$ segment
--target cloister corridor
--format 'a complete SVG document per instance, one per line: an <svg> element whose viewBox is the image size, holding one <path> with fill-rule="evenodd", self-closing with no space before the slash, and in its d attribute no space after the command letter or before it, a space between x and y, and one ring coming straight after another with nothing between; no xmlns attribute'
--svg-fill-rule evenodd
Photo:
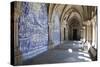
<svg viewBox="0 0 100 67"><path fill-rule="evenodd" d="M11 56L11 58L14 62L13 61L14 65L18 65L37 64L55 63L72 62L79 62L96 61L97 59L97 53L98 49L97 38L98 27L97 14L97 6L81 5L61 4L45 3L41 3L23 2L15 1L11 3L11 44L11 53L14 57L12 58Z"/></svg>

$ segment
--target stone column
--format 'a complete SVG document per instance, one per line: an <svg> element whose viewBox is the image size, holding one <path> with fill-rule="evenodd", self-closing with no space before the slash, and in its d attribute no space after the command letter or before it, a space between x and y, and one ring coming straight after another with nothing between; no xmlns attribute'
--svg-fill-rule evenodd
<svg viewBox="0 0 100 67"><path fill-rule="evenodd" d="M87 26L89 27L88 33L89 31L88 35L89 37L89 41L92 46L92 32L93 34L92 29L92 24L90 20L89 23L91 25Z"/></svg>
<svg viewBox="0 0 100 67"><path fill-rule="evenodd" d="M91 21L89 19L87 22L87 27L86 25L87 31L87 37L86 42L88 49L91 47L92 38L91 35L92 35L91 30Z"/></svg>
<svg viewBox="0 0 100 67"><path fill-rule="evenodd" d="M92 20L92 26L93 24L92 29L92 46L94 46L95 42L95 32L96 34L94 22Z"/></svg>
<svg viewBox="0 0 100 67"><path fill-rule="evenodd" d="M61 26L61 43L63 43L64 39L64 28L62 24Z"/></svg>
<svg viewBox="0 0 100 67"><path fill-rule="evenodd" d="M86 33L85 38L87 42L88 39L88 34L87 29L88 31L87 26L86 24L85 35Z"/></svg>
<svg viewBox="0 0 100 67"><path fill-rule="evenodd" d="M66 25L66 34L65 32L66 37L66 41L68 41L68 25Z"/></svg>
<svg viewBox="0 0 100 67"><path fill-rule="evenodd" d="M49 20L48 25L49 26L48 29L49 27L48 32L48 40L49 44L48 45L48 49L49 49L53 48L52 35L52 24Z"/></svg>
<svg viewBox="0 0 100 67"><path fill-rule="evenodd" d="M91 42L91 22L88 20L86 24L86 40L89 42Z"/></svg>
<svg viewBox="0 0 100 67"><path fill-rule="evenodd" d="M22 60L21 53L19 48L18 35L18 19L21 14L21 3L19 2L14 2L14 60L15 64L14 62L15 65L22 64ZM16 5L16 6L15 7L15 5Z"/></svg>
<svg viewBox="0 0 100 67"><path fill-rule="evenodd" d="M83 37L83 29L80 29L80 34L81 32L80 38L82 41Z"/></svg>
<svg viewBox="0 0 100 67"><path fill-rule="evenodd" d="M83 36L84 42L86 40L85 37L85 28L87 27L83 26L83 30L82 34L83 32Z"/></svg>
<svg viewBox="0 0 100 67"><path fill-rule="evenodd" d="M96 18L94 18L91 20L92 24L92 46L98 47L97 46L97 42L96 44L97 40L97 31L96 27L97 29L96 24Z"/></svg>

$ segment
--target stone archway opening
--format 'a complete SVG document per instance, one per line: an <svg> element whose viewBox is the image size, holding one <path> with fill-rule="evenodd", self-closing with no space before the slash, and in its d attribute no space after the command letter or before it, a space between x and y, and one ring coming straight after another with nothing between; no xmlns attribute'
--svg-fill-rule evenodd
<svg viewBox="0 0 100 67"><path fill-rule="evenodd" d="M68 34L69 32L68 37L69 35L68 39L73 41L76 40L74 41L79 41L81 38L81 30L80 32L81 28L80 23L76 18L72 19L71 19L69 23L69 30Z"/></svg>
<svg viewBox="0 0 100 67"><path fill-rule="evenodd" d="M77 29L73 29L73 40L78 40L77 32L78 30Z"/></svg>

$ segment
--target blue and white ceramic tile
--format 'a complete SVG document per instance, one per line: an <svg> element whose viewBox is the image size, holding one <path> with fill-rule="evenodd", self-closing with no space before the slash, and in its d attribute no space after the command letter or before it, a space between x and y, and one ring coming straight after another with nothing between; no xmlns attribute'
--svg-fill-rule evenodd
<svg viewBox="0 0 100 67"><path fill-rule="evenodd" d="M41 4L37 3L36 4L32 3L24 2L22 4L22 14L19 18L18 21L19 19L18 23L19 31L19 47L23 57L23 59L27 59L35 56L38 55L38 54L43 52L47 50L48 40L48 28L47 19L48 21L47 16L47 8L45 4Z"/></svg>

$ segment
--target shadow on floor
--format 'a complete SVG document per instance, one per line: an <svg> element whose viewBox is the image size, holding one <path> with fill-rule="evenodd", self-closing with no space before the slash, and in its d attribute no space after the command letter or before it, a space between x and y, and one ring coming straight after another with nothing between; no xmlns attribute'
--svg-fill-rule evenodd
<svg viewBox="0 0 100 67"><path fill-rule="evenodd" d="M87 62L92 60L90 58L88 52L85 52L81 50L80 43L78 42L74 42L70 41L72 42L67 42L63 44L58 46L53 49L47 51L31 59L29 59L25 61L23 61L23 65L29 65L33 64L31 65L38 64L45 64L58 63L62 63L77 62Z"/></svg>

